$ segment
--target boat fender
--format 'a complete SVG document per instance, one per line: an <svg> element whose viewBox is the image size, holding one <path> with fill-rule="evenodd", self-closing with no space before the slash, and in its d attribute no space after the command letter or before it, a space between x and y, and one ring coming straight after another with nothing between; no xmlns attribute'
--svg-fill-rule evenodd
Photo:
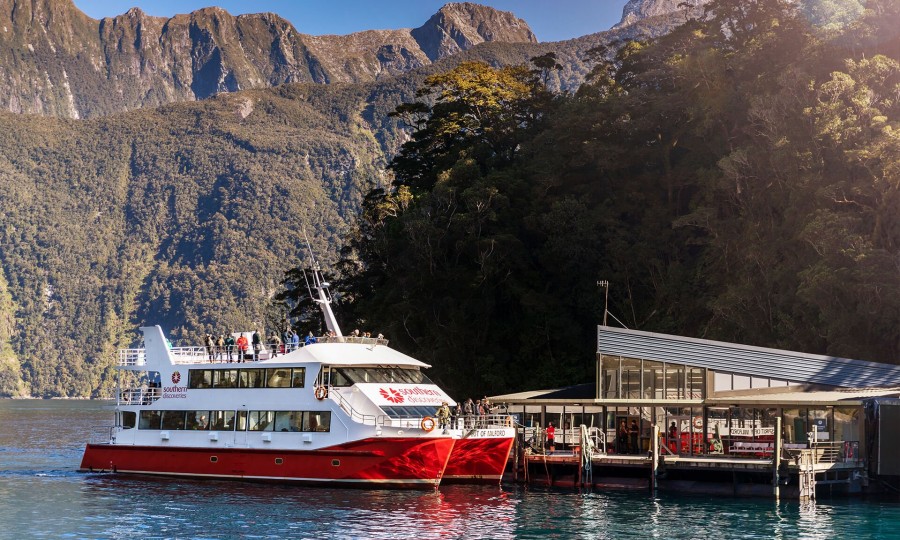
<svg viewBox="0 0 900 540"><path fill-rule="evenodd" d="M423 431L427 432L431 432L435 428L436 424L435 420L431 416L427 416L422 419L420 426Z"/></svg>
<svg viewBox="0 0 900 540"><path fill-rule="evenodd" d="M321 400L325 399L328 395L328 391L326 386L318 386L315 391L315 395L316 399L321 401Z"/></svg>

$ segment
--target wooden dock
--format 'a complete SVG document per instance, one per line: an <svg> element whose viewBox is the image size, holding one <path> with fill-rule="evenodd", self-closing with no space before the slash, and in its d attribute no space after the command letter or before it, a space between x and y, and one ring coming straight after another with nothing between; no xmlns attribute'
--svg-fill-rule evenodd
<svg viewBox="0 0 900 540"><path fill-rule="evenodd" d="M637 455L594 454L588 462L579 452L570 450L539 454L529 453L520 455L515 461L518 467L507 480L554 486L593 487L660 490L674 489L708 493L740 495L771 495L789 498L814 499L817 487L833 492L839 490L850 493L859 492L867 482L865 462L856 461L849 462L824 460L821 451L811 450L795 451L780 460L777 468L772 458L749 457L725 455L682 456L676 455L659 455L655 461L651 454Z"/></svg>

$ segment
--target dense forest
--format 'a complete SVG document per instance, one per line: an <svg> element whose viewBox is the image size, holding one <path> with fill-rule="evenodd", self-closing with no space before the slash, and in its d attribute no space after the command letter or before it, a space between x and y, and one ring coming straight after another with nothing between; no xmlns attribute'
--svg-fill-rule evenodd
<svg viewBox="0 0 900 540"><path fill-rule="evenodd" d="M158 323L176 343L199 345L203 333L281 327L291 306L301 331L319 330L321 323L304 302L295 304L299 267L305 266L303 235L306 231L333 282L342 326L386 334L394 347L434 365L430 374L458 397L591 381L606 291L597 282L608 280L610 325L894 363L900 362L900 113L900 7L895 2L720 0L664 36L638 41L591 36L557 48L547 45L484 44L421 70L376 83L324 85L292 84L79 121L0 113L0 184L7 201L0 211L0 396L108 396L116 349L137 343L137 326ZM555 91L577 79L587 81L568 94Z"/></svg>
<svg viewBox="0 0 900 540"><path fill-rule="evenodd" d="M588 81L573 95L550 95L544 83L557 66L553 55L538 56L530 68L467 63L426 79L417 96L393 112L413 133L388 166L396 177L391 188L370 190L342 255L341 317L362 329L386 333L392 345L433 365L432 375L461 397L592 381L597 324L603 320L605 292L597 282L608 280L610 325L892 363L900 360L900 6L895 2L787 2L779 0L719 0L672 32L653 41L628 43L615 51L597 47ZM299 303L295 315L308 317L307 304Z"/></svg>

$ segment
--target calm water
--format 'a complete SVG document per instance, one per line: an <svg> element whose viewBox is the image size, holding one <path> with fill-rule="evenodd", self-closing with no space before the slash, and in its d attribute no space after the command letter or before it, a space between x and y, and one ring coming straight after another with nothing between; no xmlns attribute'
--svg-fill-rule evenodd
<svg viewBox="0 0 900 540"><path fill-rule="evenodd" d="M900 501L826 500L813 505L753 499L718 499L665 495L654 499L642 492L579 492L568 489L527 489L517 486L490 487L448 486L429 492L299 488L232 482L140 479L76 473L88 428L108 423L112 415L102 402L0 401L0 538L406 538L566 538L761 538L805 539L832 538L865 539L900 538Z"/></svg>

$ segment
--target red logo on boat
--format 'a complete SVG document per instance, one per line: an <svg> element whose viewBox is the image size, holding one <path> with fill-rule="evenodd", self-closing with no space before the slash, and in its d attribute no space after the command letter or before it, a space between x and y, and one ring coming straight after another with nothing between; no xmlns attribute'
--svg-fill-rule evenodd
<svg viewBox="0 0 900 540"><path fill-rule="evenodd" d="M382 388L379 393L388 401L397 404L404 402L404 398L399 391L389 388L386 390Z"/></svg>
<svg viewBox="0 0 900 540"><path fill-rule="evenodd" d="M173 384L177 384L180 382L181 376L179 371L174 371L171 377Z"/></svg>

